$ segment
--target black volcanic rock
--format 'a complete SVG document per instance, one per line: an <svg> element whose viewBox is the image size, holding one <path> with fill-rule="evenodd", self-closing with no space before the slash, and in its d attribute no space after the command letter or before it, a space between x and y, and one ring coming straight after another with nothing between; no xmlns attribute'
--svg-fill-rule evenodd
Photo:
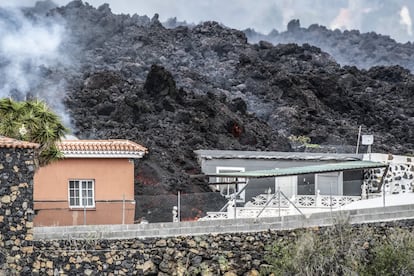
<svg viewBox="0 0 414 276"><path fill-rule="evenodd" d="M142 195L155 195L182 192L202 192L208 190L205 179L190 178L200 170L193 152L197 149L265 150L284 151L292 150L288 139L289 135L307 135L315 143L335 146L339 151L356 144L358 128L362 124L364 133L371 133L375 135L374 151L406 154L414 152L414 76L401 66L383 67L360 70L354 66L341 66L325 51L310 44L297 45L293 43L274 45L267 42L249 44L243 32L225 27L215 22L205 22L191 28L183 26L167 30L155 18L112 14L107 5L97 9L80 1L74 1L66 6L50 10L47 17L65 21L69 35L64 42L68 54L80 68L63 68L60 76L68 83L66 100L75 128L75 134L81 138L125 138L141 143L149 149L149 154L137 164L136 193ZM361 34L354 32L332 32L317 26L307 29L300 28L299 22L293 22L285 36L302 33L305 38L314 33L316 38L329 34L343 40L339 46L353 55L345 64L359 65L361 60L372 60L368 53L350 46L360 42ZM372 38L376 45L392 45L409 53L411 48L388 40L382 36L369 34L361 37L368 40Z"/></svg>
<svg viewBox="0 0 414 276"><path fill-rule="evenodd" d="M157 97L164 96L169 96L175 98L177 97L177 91L175 82L171 73L166 70L162 67L157 65L152 65L144 85L144 89L149 93L153 93L154 97L159 98Z"/></svg>
<svg viewBox="0 0 414 276"><path fill-rule="evenodd" d="M373 32L365 33L361 33L357 30L343 31L337 30L330 30L323 26L317 24L313 24L306 28L301 27L298 19L293 19L287 25L287 31L281 32L274 30L266 35L258 33L251 29L248 29L244 31L248 37L250 42L256 43L262 40L277 44L296 43L300 45L305 44L313 45L322 49L333 57L339 64L344 65L356 66L359 68L368 69L374 66L388 66L399 65L414 72L414 62L412 58L414 54L414 46L411 41L403 44L397 42L388 36L377 34Z"/></svg>
<svg viewBox="0 0 414 276"><path fill-rule="evenodd" d="M159 24L143 24L126 15L115 15L106 9L96 9L86 4L80 5L76 2L53 10L49 15L63 17L67 22L67 27L77 40L77 57L82 65L84 77L102 76L106 87L110 84L108 75L122 76L122 80L109 87L97 90L88 86L89 80L83 85L73 84L68 101L78 133L86 136L107 138L116 133L118 137L123 131L112 132L115 122L126 124L132 120L137 132L154 128L154 123L164 135L168 133L162 118L168 118L168 125L177 124L174 128L177 132L184 131L182 125L192 125L187 131L194 132L193 139L182 138L183 134L175 136L176 140L185 139L178 144L191 143L191 150L203 147L230 149L244 148L267 150L284 150L289 148L285 146L278 148L257 138L258 144L254 145L252 138L246 139L239 136L237 142L222 138L218 139L223 129L228 129L228 121L236 122L249 132L241 116L247 116L266 126L266 133L275 132L285 137L292 135L306 135L321 144L355 145L358 127L362 125L365 132L373 133L376 137L375 150L405 153L413 151L412 115L413 91L413 76L401 67L376 67L367 71L351 66L341 67L329 54L312 45L282 44L278 45L262 42L256 45L249 44L244 33L233 29L229 29L215 22L205 22L192 28L180 26L174 29L166 29ZM94 108L100 108L101 114L109 112L108 102L116 102L116 109L109 114L113 120L97 118L91 122L84 122L82 116L96 112ZM162 135L150 138L142 134L127 136L143 143L149 138L160 150L167 146ZM326 28L314 26L308 29L301 28L299 22L292 21L289 33L303 32L330 33ZM338 38L358 41L362 35L356 32L343 32ZM381 35L370 36L386 44L388 40ZM87 105L73 105L70 101L78 101L81 97ZM226 112L216 110L224 105ZM96 105L105 101L105 108ZM105 41L97 46L97 41ZM125 104L125 108L120 107L120 103Z"/></svg>
<svg viewBox="0 0 414 276"><path fill-rule="evenodd" d="M159 65L152 65L144 86L139 82L128 82L124 79L116 86L107 87L87 86L74 91L67 102L79 130L76 134L81 137L90 138L124 138L139 142L149 148L149 153L137 163L136 193L140 195L156 195L174 193L178 190L185 192L201 192L209 191L204 179L190 179L191 175L201 172L192 151L202 148L235 149L290 150L288 140L280 135L267 124L246 113L245 106L240 100L229 102L224 95L219 96L209 93L202 95L176 88L172 74ZM164 210L157 207L147 217L150 221L169 220L171 210ZM212 195L208 198L219 208L225 204L219 194L214 202ZM93 75L105 78L113 73L107 72ZM194 206L203 209L203 201L194 202ZM142 201L139 206L144 205L146 201Z"/></svg>

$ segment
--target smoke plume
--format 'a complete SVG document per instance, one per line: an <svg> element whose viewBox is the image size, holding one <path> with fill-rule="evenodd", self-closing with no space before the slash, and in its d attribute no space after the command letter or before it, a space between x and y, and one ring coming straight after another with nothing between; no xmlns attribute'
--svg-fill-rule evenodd
<svg viewBox="0 0 414 276"><path fill-rule="evenodd" d="M412 36L412 23L409 10L406 6L403 6L400 12L400 24L404 25L406 26L407 34L410 36Z"/></svg>
<svg viewBox="0 0 414 276"><path fill-rule="evenodd" d="M69 64L69 59L65 58L65 55L60 47L63 39L65 30L63 25L57 22L53 22L26 10L26 15L21 9L14 7L8 7L4 8L0 8L0 97L10 97L16 100L23 100L37 98L46 101L53 110L60 115L66 126L70 127L70 119L66 114L63 102L65 95L65 82L59 75L56 68L60 68Z"/></svg>

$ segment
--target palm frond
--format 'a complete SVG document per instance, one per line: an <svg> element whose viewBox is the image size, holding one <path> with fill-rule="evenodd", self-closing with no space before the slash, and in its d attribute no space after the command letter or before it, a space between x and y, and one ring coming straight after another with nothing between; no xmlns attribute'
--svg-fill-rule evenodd
<svg viewBox="0 0 414 276"><path fill-rule="evenodd" d="M62 155L56 147L55 143L67 134L69 131L65 128L60 119L44 102L38 100L34 100L22 102L16 102L8 98L4 99L0 99L0 134L14 138L35 142L40 144L39 152L38 156L40 165L44 165L58 158Z"/></svg>
<svg viewBox="0 0 414 276"><path fill-rule="evenodd" d="M18 132L19 124L12 116L8 115L7 115L3 117L2 116L0 123L0 134L1 134L8 137L15 138L19 138Z"/></svg>

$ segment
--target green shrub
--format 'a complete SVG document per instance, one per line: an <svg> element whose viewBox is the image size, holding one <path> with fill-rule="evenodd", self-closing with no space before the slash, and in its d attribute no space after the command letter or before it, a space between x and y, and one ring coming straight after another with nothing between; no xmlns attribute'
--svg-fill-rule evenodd
<svg viewBox="0 0 414 276"><path fill-rule="evenodd" d="M381 240L377 241L375 245L371 250L371 260L366 265L361 274L364 275L414 275L414 233L404 229L391 229Z"/></svg>
<svg viewBox="0 0 414 276"><path fill-rule="evenodd" d="M33 100L21 102L15 101L9 98L0 99L0 135L6 136L12 138L28 141L40 144L40 148L37 151L37 159L42 166L46 165L55 160L62 158L62 155L56 146L56 143L68 133L59 116L54 113L44 102L37 100Z"/></svg>
<svg viewBox="0 0 414 276"><path fill-rule="evenodd" d="M311 138L307 136L303 135L296 136L294 135L290 135L288 138L291 142L303 145L304 146L307 148L320 148L320 145L318 144L309 143L311 142Z"/></svg>
<svg viewBox="0 0 414 276"><path fill-rule="evenodd" d="M358 275L358 271L362 269L361 264L365 263L366 250L363 248L364 238L368 236L370 229L364 228L364 234L358 233L348 224L342 223L331 227L324 228L323 232L318 232L307 230L300 232L295 240L289 242L285 240L274 243L269 249L269 253L265 259L271 266L264 268L261 272L263 275L272 273L275 275Z"/></svg>
<svg viewBox="0 0 414 276"><path fill-rule="evenodd" d="M318 231L306 230L297 233L294 239L281 238L266 249L270 252L265 256L265 261L270 265L262 267L261 274L266 275L272 274L277 275L414 275L414 234L407 229L393 228L379 235L376 228L360 227L353 227L346 223L340 223L331 227L322 228Z"/></svg>
<svg viewBox="0 0 414 276"><path fill-rule="evenodd" d="M261 275L268 275L272 273L276 275L294 275L294 269L295 271L293 260L294 248L294 244L288 242L290 241L284 239L280 239L280 240L274 243L266 249L269 251L269 254L265 256L265 260L270 266L263 267L260 271Z"/></svg>

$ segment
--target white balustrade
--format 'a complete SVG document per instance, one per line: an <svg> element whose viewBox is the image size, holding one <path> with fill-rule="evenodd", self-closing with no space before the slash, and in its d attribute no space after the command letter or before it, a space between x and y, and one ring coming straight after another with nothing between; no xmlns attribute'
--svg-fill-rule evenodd
<svg viewBox="0 0 414 276"><path fill-rule="evenodd" d="M289 215L298 213L293 206L285 197L276 195L276 196L272 198L273 194L259 194L246 203L243 207L236 207L236 218L255 218L265 206L270 199L269 203L259 216L262 217L271 217ZM361 196L349 196L323 195L317 194L319 195L296 195L289 199L293 204L303 212L308 213L313 211L310 210L333 208L338 208L355 201L361 200ZM212 220L234 218L234 208L225 212L207 212L207 215L199 220Z"/></svg>
<svg viewBox="0 0 414 276"><path fill-rule="evenodd" d="M227 212L207 212L207 215L199 219L199 221L210 220L214 220L225 219L229 218L227 216Z"/></svg>
<svg viewBox="0 0 414 276"><path fill-rule="evenodd" d="M327 207L339 207L361 199L361 196L355 196L317 195L295 195L290 200L298 207L316 207L320 208ZM260 195L253 197L252 200L246 203L244 207L264 207L269 199L270 199L267 194L260 194ZM280 198L280 208L288 208L290 204L288 200L282 196ZM279 199L277 195L276 197L272 199L268 206L271 207L279 207Z"/></svg>

